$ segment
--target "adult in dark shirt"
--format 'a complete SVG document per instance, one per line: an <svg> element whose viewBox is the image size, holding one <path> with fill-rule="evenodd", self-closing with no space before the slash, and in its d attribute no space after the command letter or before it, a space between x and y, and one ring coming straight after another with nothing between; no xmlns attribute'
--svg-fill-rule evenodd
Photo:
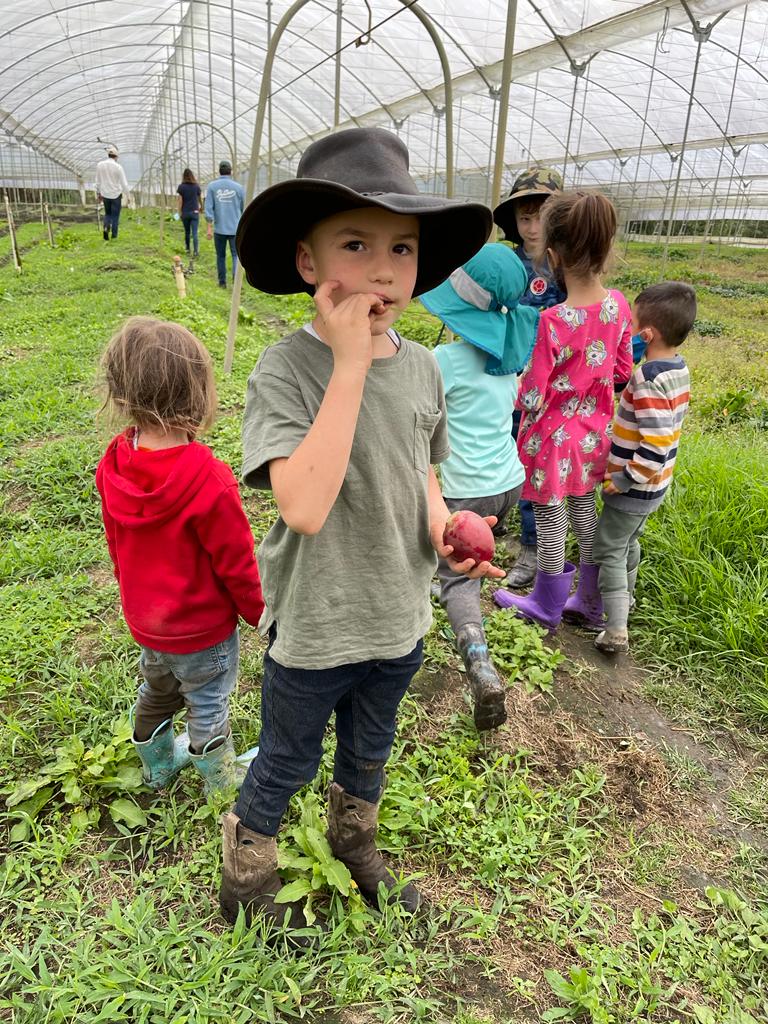
<svg viewBox="0 0 768 1024"><path fill-rule="evenodd" d="M183 171L181 184L177 187L177 209L184 226L186 254L190 255L190 235L192 240L194 257L199 255L198 231L199 217L201 210L201 189L191 169L187 168Z"/></svg>

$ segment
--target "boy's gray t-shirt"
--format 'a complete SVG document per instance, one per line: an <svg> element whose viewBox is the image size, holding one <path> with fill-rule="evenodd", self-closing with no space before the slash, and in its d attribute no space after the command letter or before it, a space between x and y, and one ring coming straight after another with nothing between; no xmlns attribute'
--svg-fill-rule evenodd
<svg viewBox="0 0 768 1024"><path fill-rule="evenodd" d="M390 358L374 359L367 375L347 472L341 490L322 529L314 536L295 534L279 517L257 551L266 607L260 626L263 631L276 621L277 638L270 653L284 667L323 669L368 660L398 658L410 652L432 623L429 586L437 560L429 539L428 472L431 463L443 461L449 454L446 413L440 372L431 351L403 338L400 349ZM272 459L290 456L306 435L320 407L334 365L331 348L302 328L264 351L249 380L243 426L243 478L251 487L270 488L268 465Z"/></svg>

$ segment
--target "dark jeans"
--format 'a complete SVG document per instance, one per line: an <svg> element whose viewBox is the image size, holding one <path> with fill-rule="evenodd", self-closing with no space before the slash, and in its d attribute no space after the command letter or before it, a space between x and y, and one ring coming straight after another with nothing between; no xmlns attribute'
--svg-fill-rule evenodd
<svg viewBox="0 0 768 1024"><path fill-rule="evenodd" d="M216 255L216 262L218 281L220 285L226 284L226 254L228 244L232 255L232 271L233 279L237 264L237 257L235 243L235 235L225 235L214 232L214 240Z"/></svg>
<svg viewBox="0 0 768 1024"><path fill-rule="evenodd" d="M112 238L116 238L118 234L118 228L121 209L122 195L112 199L103 196L104 210L104 226L103 230L108 233L111 231Z"/></svg>
<svg viewBox="0 0 768 1024"><path fill-rule="evenodd" d="M537 541L536 527L532 503L524 499L519 501L518 505L521 521L521 545L536 547ZM520 409L513 412L513 423L512 436L516 441L522 414Z"/></svg>
<svg viewBox="0 0 768 1024"><path fill-rule="evenodd" d="M198 231L199 221L199 214L182 215L181 219L184 227L185 237L185 248L188 254L190 250L190 235L192 240L194 255L199 255Z"/></svg>
<svg viewBox="0 0 768 1024"><path fill-rule="evenodd" d="M315 777L321 760L323 735L331 716L335 711L336 749L333 778L348 794L373 803L378 801L383 783L383 770L394 742L397 710L409 684L421 664L423 643L421 639L410 653L397 659L365 661L322 670L308 670L282 667L265 653L261 701L262 726L257 757L252 761L234 810L246 827L265 835L275 835L291 796Z"/></svg>

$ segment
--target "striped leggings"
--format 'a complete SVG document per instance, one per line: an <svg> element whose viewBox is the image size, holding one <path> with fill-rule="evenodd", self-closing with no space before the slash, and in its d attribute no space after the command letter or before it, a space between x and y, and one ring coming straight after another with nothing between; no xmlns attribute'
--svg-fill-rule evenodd
<svg viewBox="0 0 768 1024"><path fill-rule="evenodd" d="M597 522L595 490L588 494L579 496L568 496L555 504L544 505L533 503L538 538L537 545L537 566L540 571L550 574L558 574L564 572L566 539L569 525L578 539L580 562L594 564L592 549Z"/></svg>

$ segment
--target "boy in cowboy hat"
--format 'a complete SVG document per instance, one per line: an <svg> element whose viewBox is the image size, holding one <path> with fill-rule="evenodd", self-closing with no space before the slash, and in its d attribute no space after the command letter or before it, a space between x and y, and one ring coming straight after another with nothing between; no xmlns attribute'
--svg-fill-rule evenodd
<svg viewBox="0 0 768 1024"><path fill-rule="evenodd" d="M312 322L264 351L250 378L243 426L245 483L273 491L280 515L259 549L266 608L261 625L271 640L264 661L260 750L241 789L235 809L223 817L222 913L233 922L241 904L249 919L258 910L294 929L306 923L300 903L275 903L280 886L275 836L292 794L315 777L321 758L323 734L334 711L337 744L328 813L328 838L334 855L346 864L364 897L375 902L381 884L412 912L419 905L419 893L388 870L375 845L378 809L400 701L422 660L422 638L432 620L428 587L439 555L472 577L504 575L488 563L456 562L441 539L448 514L432 465L448 456L445 408L438 367L431 353L400 336L391 326L415 295L434 287L483 245L491 226L490 211L481 205L421 195L408 173L408 151L394 134L377 128L345 130L312 143L300 161L296 178L265 189L245 210L237 232L237 250L250 285L272 294L313 293L317 313Z"/></svg>
<svg viewBox="0 0 768 1024"><path fill-rule="evenodd" d="M506 240L512 243L527 272L527 286L519 302L540 311L565 301L565 292L551 272L545 255L537 252L540 240L540 210L549 197L563 190L562 176L553 169L535 166L521 173L516 180L508 197L493 210L494 221L504 232ZM533 582L536 572L536 528L530 501L520 501L519 506L522 528L520 553L507 578L507 585L514 588L524 587ZM520 418L519 412L515 414L513 434L516 438Z"/></svg>
<svg viewBox="0 0 768 1024"><path fill-rule="evenodd" d="M534 309L520 304L527 282L526 268L510 248L500 243L489 243L434 290L421 295L421 303L458 336L459 340L439 346L434 353L442 374L447 406L450 455L441 468L443 491L449 511L468 509L482 516L496 517L500 525L519 500L525 475L512 434L512 417L518 390L517 375L522 372L534 345L538 315ZM474 706L474 720L479 731L499 727L506 719L505 686L491 662L483 628L480 600L480 581L454 572L443 558L437 567L441 586L440 599L456 637L456 645L464 663Z"/></svg>

